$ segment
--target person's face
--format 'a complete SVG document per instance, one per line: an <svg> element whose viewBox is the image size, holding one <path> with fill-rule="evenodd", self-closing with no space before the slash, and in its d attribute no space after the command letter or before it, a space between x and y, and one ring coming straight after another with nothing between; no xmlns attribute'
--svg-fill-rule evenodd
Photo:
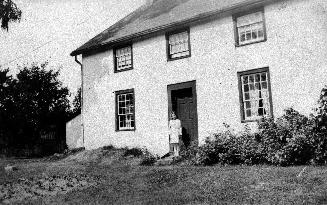
<svg viewBox="0 0 327 205"><path fill-rule="evenodd" d="M173 112L171 115L171 119L174 120L176 119L176 116Z"/></svg>

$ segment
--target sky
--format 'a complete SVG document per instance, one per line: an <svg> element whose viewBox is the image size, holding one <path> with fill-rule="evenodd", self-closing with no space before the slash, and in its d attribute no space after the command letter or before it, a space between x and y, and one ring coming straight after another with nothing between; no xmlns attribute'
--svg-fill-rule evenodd
<svg viewBox="0 0 327 205"><path fill-rule="evenodd" d="M22 11L22 18L20 23L9 23L9 32L0 29L0 69L9 68L12 74L16 74L19 66L28 65L34 62L40 62L49 61L49 67L56 70L60 69L60 74L59 78L70 90L74 94L80 86L80 67L70 55L71 52L116 22L146 2L143 0L47 0L13 0Z"/></svg>

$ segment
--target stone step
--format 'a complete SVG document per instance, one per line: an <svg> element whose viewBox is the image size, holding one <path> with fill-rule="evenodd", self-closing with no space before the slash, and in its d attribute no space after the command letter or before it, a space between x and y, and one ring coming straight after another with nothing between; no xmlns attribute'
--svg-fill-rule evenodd
<svg viewBox="0 0 327 205"><path fill-rule="evenodd" d="M155 164L157 166L162 166L174 164L173 163L180 158L172 156L171 156L167 157L166 157L158 160Z"/></svg>

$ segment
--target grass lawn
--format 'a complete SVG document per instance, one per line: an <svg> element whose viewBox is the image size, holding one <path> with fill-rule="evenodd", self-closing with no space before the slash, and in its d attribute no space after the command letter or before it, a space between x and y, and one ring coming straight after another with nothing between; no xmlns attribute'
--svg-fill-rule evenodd
<svg viewBox="0 0 327 205"><path fill-rule="evenodd" d="M57 161L39 160L0 160L0 184L15 183L21 178L41 177L45 175L50 176L54 175L67 176L82 174L99 179L98 184L81 190L73 190L63 194L35 199L26 199L16 203L35 204L327 204L327 167L320 167L308 166L300 177L298 176L305 166L291 167L253 166L218 166L206 167L184 166L164 166L160 167L152 166L147 167L136 165L135 159L118 157L113 159L111 155L110 161L105 158L95 160L91 158L85 161L67 161L61 160ZM7 173L2 169L6 164L16 164L19 170Z"/></svg>

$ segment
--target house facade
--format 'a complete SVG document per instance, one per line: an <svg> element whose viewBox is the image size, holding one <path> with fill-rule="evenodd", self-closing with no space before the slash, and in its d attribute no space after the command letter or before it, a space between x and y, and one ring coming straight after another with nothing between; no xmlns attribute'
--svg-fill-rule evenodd
<svg viewBox="0 0 327 205"><path fill-rule="evenodd" d="M169 148L168 125L169 113L174 110L182 123L184 144L201 143L211 134L222 128L224 123L229 124L234 129L240 131L247 125L255 129L258 120L264 116L277 117L281 116L285 108L292 107L304 114L310 114L327 79L327 2L323 0L210 0L206 1L196 0L157 0L143 6L73 52L73 56L82 54L83 68L83 111L84 145L87 150L107 145L113 145L119 147L146 147L151 151L160 155L168 152Z"/></svg>

